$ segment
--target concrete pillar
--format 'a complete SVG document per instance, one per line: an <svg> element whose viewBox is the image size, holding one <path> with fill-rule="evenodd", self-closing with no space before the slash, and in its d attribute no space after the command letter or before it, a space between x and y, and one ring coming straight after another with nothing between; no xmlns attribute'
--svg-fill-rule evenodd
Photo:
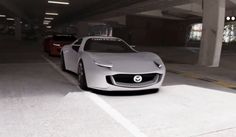
<svg viewBox="0 0 236 137"><path fill-rule="evenodd" d="M199 64L204 66L213 67L217 67L219 66L221 53L222 47L223 35L225 16L226 0L203 0L203 6L204 4L203 11L203 32L200 49L199 58Z"/></svg>
<svg viewBox="0 0 236 137"><path fill-rule="evenodd" d="M22 31L21 28L22 30L21 26L21 22L20 18L17 17L15 20L15 37L17 40L21 40L22 36Z"/></svg>

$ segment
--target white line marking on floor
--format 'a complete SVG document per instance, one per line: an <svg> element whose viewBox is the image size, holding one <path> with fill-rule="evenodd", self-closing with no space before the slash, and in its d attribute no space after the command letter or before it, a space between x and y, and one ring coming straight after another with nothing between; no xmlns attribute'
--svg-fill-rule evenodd
<svg viewBox="0 0 236 137"><path fill-rule="evenodd" d="M133 124L128 120L120 113L116 110L110 105L106 102L100 97L97 95L90 92L85 92L86 95L95 103L102 109L107 113L115 120L131 133L136 137L148 137L143 133Z"/></svg>
<svg viewBox="0 0 236 137"><path fill-rule="evenodd" d="M49 59L43 55L42 54L42 58L46 60L51 66L65 78L70 82L75 85L77 85L77 82L70 77L68 76L70 75L65 74L56 64Z"/></svg>
<svg viewBox="0 0 236 137"><path fill-rule="evenodd" d="M90 99L104 111L108 114L117 122L121 125L133 135L136 137L148 137L143 133L132 123L127 119L119 112L116 110L110 105L106 102L100 97L97 95L93 93L84 91L85 95ZM58 66L46 57L44 56L42 56L53 68L70 82L75 85L76 85L77 88L80 89L77 85L77 83L67 75L63 72L61 70Z"/></svg>

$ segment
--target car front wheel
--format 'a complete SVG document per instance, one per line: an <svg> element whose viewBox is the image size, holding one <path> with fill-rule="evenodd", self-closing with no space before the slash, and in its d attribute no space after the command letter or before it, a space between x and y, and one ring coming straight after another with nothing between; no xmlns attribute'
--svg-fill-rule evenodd
<svg viewBox="0 0 236 137"><path fill-rule="evenodd" d="M64 58L64 54L62 53L60 58L61 60L61 69L64 71L66 71Z"/></svg>
<svg viewBox="0 0 236 137"><path fill-rule="evenodd" d="M82 61L80 61L78 67L78 84L81 89L86 90L87 88L86 78L85 75L84 66Z"/></svg>

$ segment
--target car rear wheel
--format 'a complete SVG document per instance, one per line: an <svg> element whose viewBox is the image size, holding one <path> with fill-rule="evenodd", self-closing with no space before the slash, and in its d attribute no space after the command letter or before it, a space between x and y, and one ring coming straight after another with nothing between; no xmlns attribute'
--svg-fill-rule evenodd
<svg viewBox="0 0 236 137"><path fill-rule="evenodd" d="M85 74L83 63L84 62L80 61L78 67L78 84L81 89L86 90L88 87L87 86Z"/></svg>
<svg viewBox="0 0 236 137"><path fill-rule="evenodd" d="M60 60L61 58L61 69L64 71L66 71L64 58L64 54L62 52L61 56Z"/></svg>

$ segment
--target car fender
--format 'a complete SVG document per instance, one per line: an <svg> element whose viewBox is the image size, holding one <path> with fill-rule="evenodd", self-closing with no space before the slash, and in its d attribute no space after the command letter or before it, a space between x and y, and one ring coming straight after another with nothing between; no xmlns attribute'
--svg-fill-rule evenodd
<svg viewBox="0 0 236 137"><path fill-rule="evenodd" d="M100 67L97 65L95 63L94 59L92 58L91 57L88 53L84 52L85 53L82 53L81 57L78 62L79 64L79 61L83 61L84 68L86 81L87 81L87 86L90 87L98 86L102 88L107 88L108 86L107 82L106 84L106 79L105 75L109 74L110 69L109 71L107 68Z"/></svg>

